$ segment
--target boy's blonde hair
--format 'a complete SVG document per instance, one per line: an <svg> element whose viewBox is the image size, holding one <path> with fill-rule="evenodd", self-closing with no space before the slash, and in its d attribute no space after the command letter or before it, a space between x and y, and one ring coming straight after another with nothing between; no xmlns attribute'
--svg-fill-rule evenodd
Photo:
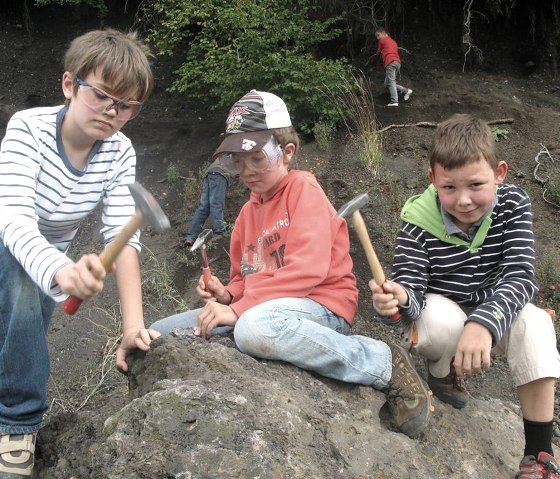
<svg viewBox="0 0 560 479"><path fill-rule="evenodd" d="M437 163L445 169L454 169L479 160L482 156L494 170L499 165L495 149L495 143L491 129L487 123L480 119L468 114L455 114L437 126L429 154L430 166L433 170Z"/></svg>
<svg viewBox="0 0 560 479"><path fill-rule="evenodd" d="M295 152L297 152L299 148L299 137L294 127L290 125L289 127L279 128L274 129L274 135L278 143L283 147L289 143L293 143L295 146Z"/></svg>
<svg viewBox="0 0 560 479"><path fill-rule="evenodd" d="M149 59L151 55L149 48L138 38L135 32L125 33L109 28L108 29L91 31L74 39L71 43L65 55L64 62L64 70L83 79L89 74L97 70L103 81L112 86L111 93L118 97L126 100L130 99L143 102L150 96L153 88L154 81ZM74 84L74 95L77 90L78 84Z"/></svg>

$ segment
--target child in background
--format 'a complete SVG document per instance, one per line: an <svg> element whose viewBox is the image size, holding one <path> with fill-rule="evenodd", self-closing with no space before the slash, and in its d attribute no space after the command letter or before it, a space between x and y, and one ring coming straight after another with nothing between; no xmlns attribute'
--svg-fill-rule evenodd
<svg viewBox="0 0 560 479"><path fill-rule="evenodd" d="M235 177L221 166L220 158L216 158L209 167L202 181L202 190L197 209L192 217L191 222L186 232L183 242L183 247L191 247L201 231L206 220L210 216L213 231L214 235L225 235L224 210L227 190Z"/></svg>
<svg viewBox="0 0 560 479"><path fill-rule="evenodd" d="M231 271L226 287L213 275L206 287L201 277L196 291L205 303L203 308L188 311L157 321L151 327L163 334L170 334L176 328L193 328L196 335L207 338L214 334L233 330L235 343L242 352L264 359L282 360L324 376L351 383L363 384L386 392L388 405L398 429L412 437L420 434L428 423L430 412L430 397L404 348L363 336L349 335L357 308L358 292L349 250L349 237L346 221L335 217L336 212L313 174L288 168L299 146L299 140L284 102L274 94L252 90L233 105L226 122L226 137L214 154L251 190L250 199L242 208L233 228L230 245Z"/></svg>
<svg viewBox="0 0 560 479"><path fill-rule="evenodd" d="M390 98L389 107L398 107L399 103L399 94L402 96L404 101L408 101L414 90L408 89L396 83L396 76L400 73L401 61L398 51L398 45L388 34L384 28L378 27L375 31L375 35L378 40L377 53L381 55L385 72L385 76L384 85L388 87Z"/></svg>
<svg viewBox="0 0 560 479"><path fill-rule="evenodd" d="M496 157L495 144L490 127L481 120L465 114L457 114L442 123L436 129L430 153L429 179L432 183L424 193L408 200L400 214L404 222L397 236L392 276L392 280L380 287L371 281L373 304L385 323L404 328L404 341L426 359L429 385L436 396L457 408L466 406L468 394L461 378L491 368L491 352L505 354L516 386L523 416L525 447L517 479L560 479L560 472L552 448L555 383L560 373L560 359L556 345L555 331L550 315L530 302L538 291L535 275L535 252L530 198L521 188L504 183L509 165ZM390 316L398 311L402 314L398 322L391 322Z"/></svg>
<svg viewBox="0 0 560 479"><path fill-rule="evenodd" d="M9 121L0 151L0 310L0 479L25 478L33 474L36 435L47 407L46 394L50 369L46 335L55 304L73 295L85 301L102 291L106 272L97 254L86 254L75 263L66 253L82 221L102 201L103 238L107 246L135 213L135 205L127 185L135 181L136 155L129 139L118 131L138 114L153 89L153 77L148 57L150 51L133 35L108 29L89 32L73 40L65 56L62 90L67 102L62 106L37 108L18 112ZM138 232L118 257L115 270L121 305L123 333L116 360L117 368L127 371L126 356L135 348L148 350L152 335L144 326L138 254L140 245Z"/></svg>

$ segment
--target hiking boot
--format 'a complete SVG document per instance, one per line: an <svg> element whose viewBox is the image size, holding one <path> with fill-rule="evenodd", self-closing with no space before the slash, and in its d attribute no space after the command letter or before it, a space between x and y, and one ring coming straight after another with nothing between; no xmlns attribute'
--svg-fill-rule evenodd
<svg viewBox="0 0 560 479"><path fill-rule="evenodd" d="M413 92L413 90L412 89L408 89L403 98L405 102L406 101L409 100L410 97Z"/></svg>
<svg viewBox="0 0 560 479"><path fill-rule="evenodd" d="M386 394L388 407L399 430L410 437L414 437L422 432L428 423L431 412L433 408L431 404L431 392L426 387L414 367L409 353L399 345L388 344L392 355L392 375L387 386L384 390Z"/></svg>
<svg viewBox="0 0 560 479"><path fill-rule="evenodd" d="M555 458L546 452L540 452L536 458L532 455L525 456L520 463L520 469L514 478L519 479L560 479L560 468Z"/></svg>
<svg viewBox="0 0 560 479"><path fill-rule="evenodd" d="M441 378L437 378L431 375L428 368L428 385L435 396L439 398L443 402L449 404L458 409L464 408L468 402L469 394L460 377L457 376L454 366L451 365L449 374L445 377Z"/></svg>
<svg viewBox="0 0 560 479"><path fill-rule="evenodd" d="M34 457L36 433L22 434L0 434L0 479L11 479L28 478L32 475L34 463Z"/></svg>
<svg viewBox="0 0 560 479"><path fill-rule="evenodd" d="M398 102L393 102L391 103L390 103L386 106L391 107L397 107L399 106Z"/></svg>

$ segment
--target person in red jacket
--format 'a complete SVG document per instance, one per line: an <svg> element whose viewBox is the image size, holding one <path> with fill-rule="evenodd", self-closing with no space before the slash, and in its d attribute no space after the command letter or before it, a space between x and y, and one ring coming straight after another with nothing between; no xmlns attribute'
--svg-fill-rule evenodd
<svg viewBox="0 0 560 479"><path fill-rule="evenodd" d="M414 91L396 83L396 75L400 72L401 62L398 50L398 44L388 34L384 28L378 27L375 31L375 35L378 40L377 53L381 55L385 72L385 76L384 85L388 87L390 95L390 100L389 107L398 107L399 103L399 95L401 95L406 102Z"/></svg>
<svg viewBox="0 0 560 479"><path fill-rule="evenodd" d="M186 311L155 322L151 327L160 333L182 336L175 329L187 330L203 338L233 330L235 343L241 352L263 359L281 360L333 379L370 386L386 392L388 405L397 428L412 438L423 431L431 413L430 394L413 366L408 352L400 346L359 335L349 335L357 309L358 294L349 247L349 235L346 221L340 218L314 176L308 172L288 168L299 146L299 140L284 101L274 94L252 90L233 105L226 121L226 136L214 155L251 190L250 198L242 208L233 228L230 244L231 264L229 282L225 285L214 275L206 284L201 276L196 292L205 303L203 308Z"/></svg>

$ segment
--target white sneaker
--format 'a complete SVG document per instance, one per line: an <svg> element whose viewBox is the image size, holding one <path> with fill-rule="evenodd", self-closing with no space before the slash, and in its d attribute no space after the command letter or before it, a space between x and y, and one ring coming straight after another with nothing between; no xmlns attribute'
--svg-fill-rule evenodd
<svg viewBox="0 0 560 479"><path fill-rule="evenodd" d="M412 89L408 89L406 93L403 98L406 102L408 100L413 92L413 90Z"/></svg>
<svg viewBox="0 0 560 479"><path fill-rule="evenodd" d="M398 103L394 102L395 103L390 103L386 106L393 107L398 107L399 105Z"/></svg>

